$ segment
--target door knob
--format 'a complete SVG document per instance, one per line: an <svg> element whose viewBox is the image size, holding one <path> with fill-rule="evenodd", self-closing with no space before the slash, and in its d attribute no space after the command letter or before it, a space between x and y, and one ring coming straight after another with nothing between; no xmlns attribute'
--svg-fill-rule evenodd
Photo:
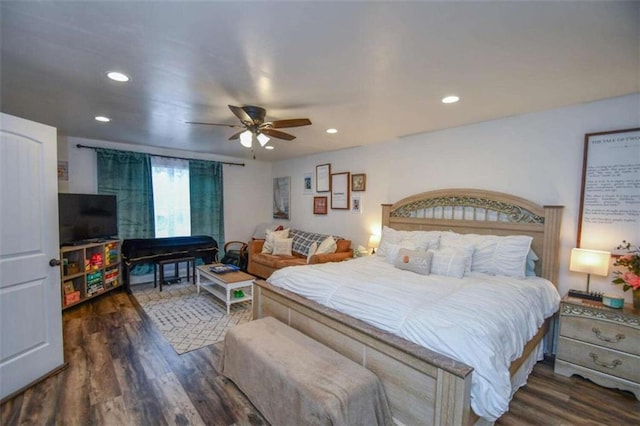
<svg viewBox="0 0 640 426"><path fill-rule="evenodd" d="M61 265L61 261L58 259L52 259L49 261L49 265L52 267L59 266Z"/></svg>

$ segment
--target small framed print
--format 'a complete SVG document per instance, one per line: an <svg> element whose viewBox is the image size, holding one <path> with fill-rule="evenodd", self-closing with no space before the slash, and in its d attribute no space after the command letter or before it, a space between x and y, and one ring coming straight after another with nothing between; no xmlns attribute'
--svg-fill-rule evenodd
<svg viewBox="0 0 640 426"><path fill-rule="evenodd" d="M316 165L316 192L330 192L331 188L331 180L330 182L331 174L331 165L329 164Z"/></svg>
<svg viewBox="0 0 640 426"><path fill-rule="evenodd" d="M313 173L304 173L303 182L303 194L308 195L312 194L313 193L312 174Z"/></svg>
<svg viewBox="0 0 640 426"><path fill-rule="evenodd" d="M350 194L349 189L349 183L350 173L347 172L331 174L331 209L342 209L346 210L350 208L349 199Z"/></svg>
<svg viewBox="0 0 640 426"><path fill-rule="evenodd" d="M328 209L327 208L327 201L328 197L326 196L315 196L314 198L313 211L314 214L327 214Z"/></svg>
<svg viewBox="0 0 640 426"><path fill-rule="evenodd" d="M351 213L358 214L362 214L362 197L359 195L353 195L351 198L351 205L350 209Z"/></svg>
<svg viewBox="0 0 640 426"><path fill-rule="evenodd" d="M365 191L366 189L366 174L362 173L358 174L352 174L351 177L351 191Z"/></svg>

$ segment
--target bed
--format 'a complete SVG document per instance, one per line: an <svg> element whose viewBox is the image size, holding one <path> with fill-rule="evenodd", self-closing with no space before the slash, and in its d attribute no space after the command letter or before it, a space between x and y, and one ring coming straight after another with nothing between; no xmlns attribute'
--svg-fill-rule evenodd
<svg viewBox="0 0 640 426"><path fill-rule="evenodd" d="M371 370L381 379L396 423L408 425L421 424L453 424L457 425L478 424L492 420L490 416L481 417L472 411L472 387L476 390L481 371L474 372L472 367L450 355L451 351L431 349L392 332L369 318L360 319L301 295L301 290L291 291L261 280L254 282L254 318L272 316L297 329ZM561 206L541 206L521 198L506 194L480 190L453 189L427 192L406 198L394 204L382 206L382 225L394 231L437 231L464 234L506 236L515 235L531 237L531 247L539 259L535 267L536 275L552 283L556 283ZM521 384L540 354L541 342L548 328L552 312L547 312L548 318L516 352L521 355L508 364L506 373L513 382ZM377 262L381 270L374 273L382 275L391 268L372 258L351 260L334 265L334 285L349 288L347 284L352 280L350 269L362 268L365 262ZM304 274L315 267L298 267L302 276L298 281L305 281ZM397 286L404 285L406 274L399 274ZM389 306L393 306L397 299L390 298ZM417 297L409 293L406 298L410 300ZM283 284L277 275L274 283ZM393 317L393 311L389 311L385 316Z"/></svg>

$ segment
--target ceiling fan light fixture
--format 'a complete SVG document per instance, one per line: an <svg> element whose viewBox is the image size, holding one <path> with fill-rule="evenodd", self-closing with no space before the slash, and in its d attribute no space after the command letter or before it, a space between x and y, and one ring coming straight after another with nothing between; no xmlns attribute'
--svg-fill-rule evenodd
<svg viewBox="0 0 640 426"><path fill-rule="evenodd" d="M338 130L334 128L330 128L326 130L326 133L331 134L335 134L339 131Z"/></svg>
<svg viewBox="0 0 640 426"><path fill-rule="evenodd" d="M264 134L263 133L259 133L257 136L257 139L261 146L264 147L269 142L270 138Z"/></svg>
<svg viewBox="0 0 640 426"><path fill-rule="evenodd" d="M240 134L240 139L241 145L247 148L251 148L252 142L252 135L251 131L247 130Z"/></svg>
<svg viewBox="0 0 640 426"><path fill-rule="evenodd" d="M448 104L457 102L461 99L457 96L453 95L451 96L447 96L442 99L442 103Z"/></svg>
<svg viewBox="0 0 640 426"><path fill-rule="evenodd" d="M110 122L111 120L111 119L105 116L96 116L95 119L96 121L103 122Z"/></svg>

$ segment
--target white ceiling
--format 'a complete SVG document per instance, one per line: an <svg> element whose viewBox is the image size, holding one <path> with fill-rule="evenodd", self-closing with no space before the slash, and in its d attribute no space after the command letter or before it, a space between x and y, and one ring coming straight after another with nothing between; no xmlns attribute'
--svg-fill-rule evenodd
<svg viewBox="0 0 640 426"><path fill-rule="evenodd" d="M226 105L258 105L267 109L267 120L309 117L312 126L284 130L298 137L292 142L273 140L274 151L255 150L256 159L270 161L392 140L404 136L514 115L640 92L640 2L238 2L88 2L4 2L0 3L1 69L0 104L2 111L57 127L65 135L251 158L250 150L226 139L236 130L224 127L188 125L185 120L239 124ZM115 83L104 77L108 70L119 70L131 76L129 84ZM448 94L459 94L461 102L444 106L439 99ZM111 116L111 124L95 122L94 115ZM336 136L324 133L329 126L340 129Z"/></svg>

